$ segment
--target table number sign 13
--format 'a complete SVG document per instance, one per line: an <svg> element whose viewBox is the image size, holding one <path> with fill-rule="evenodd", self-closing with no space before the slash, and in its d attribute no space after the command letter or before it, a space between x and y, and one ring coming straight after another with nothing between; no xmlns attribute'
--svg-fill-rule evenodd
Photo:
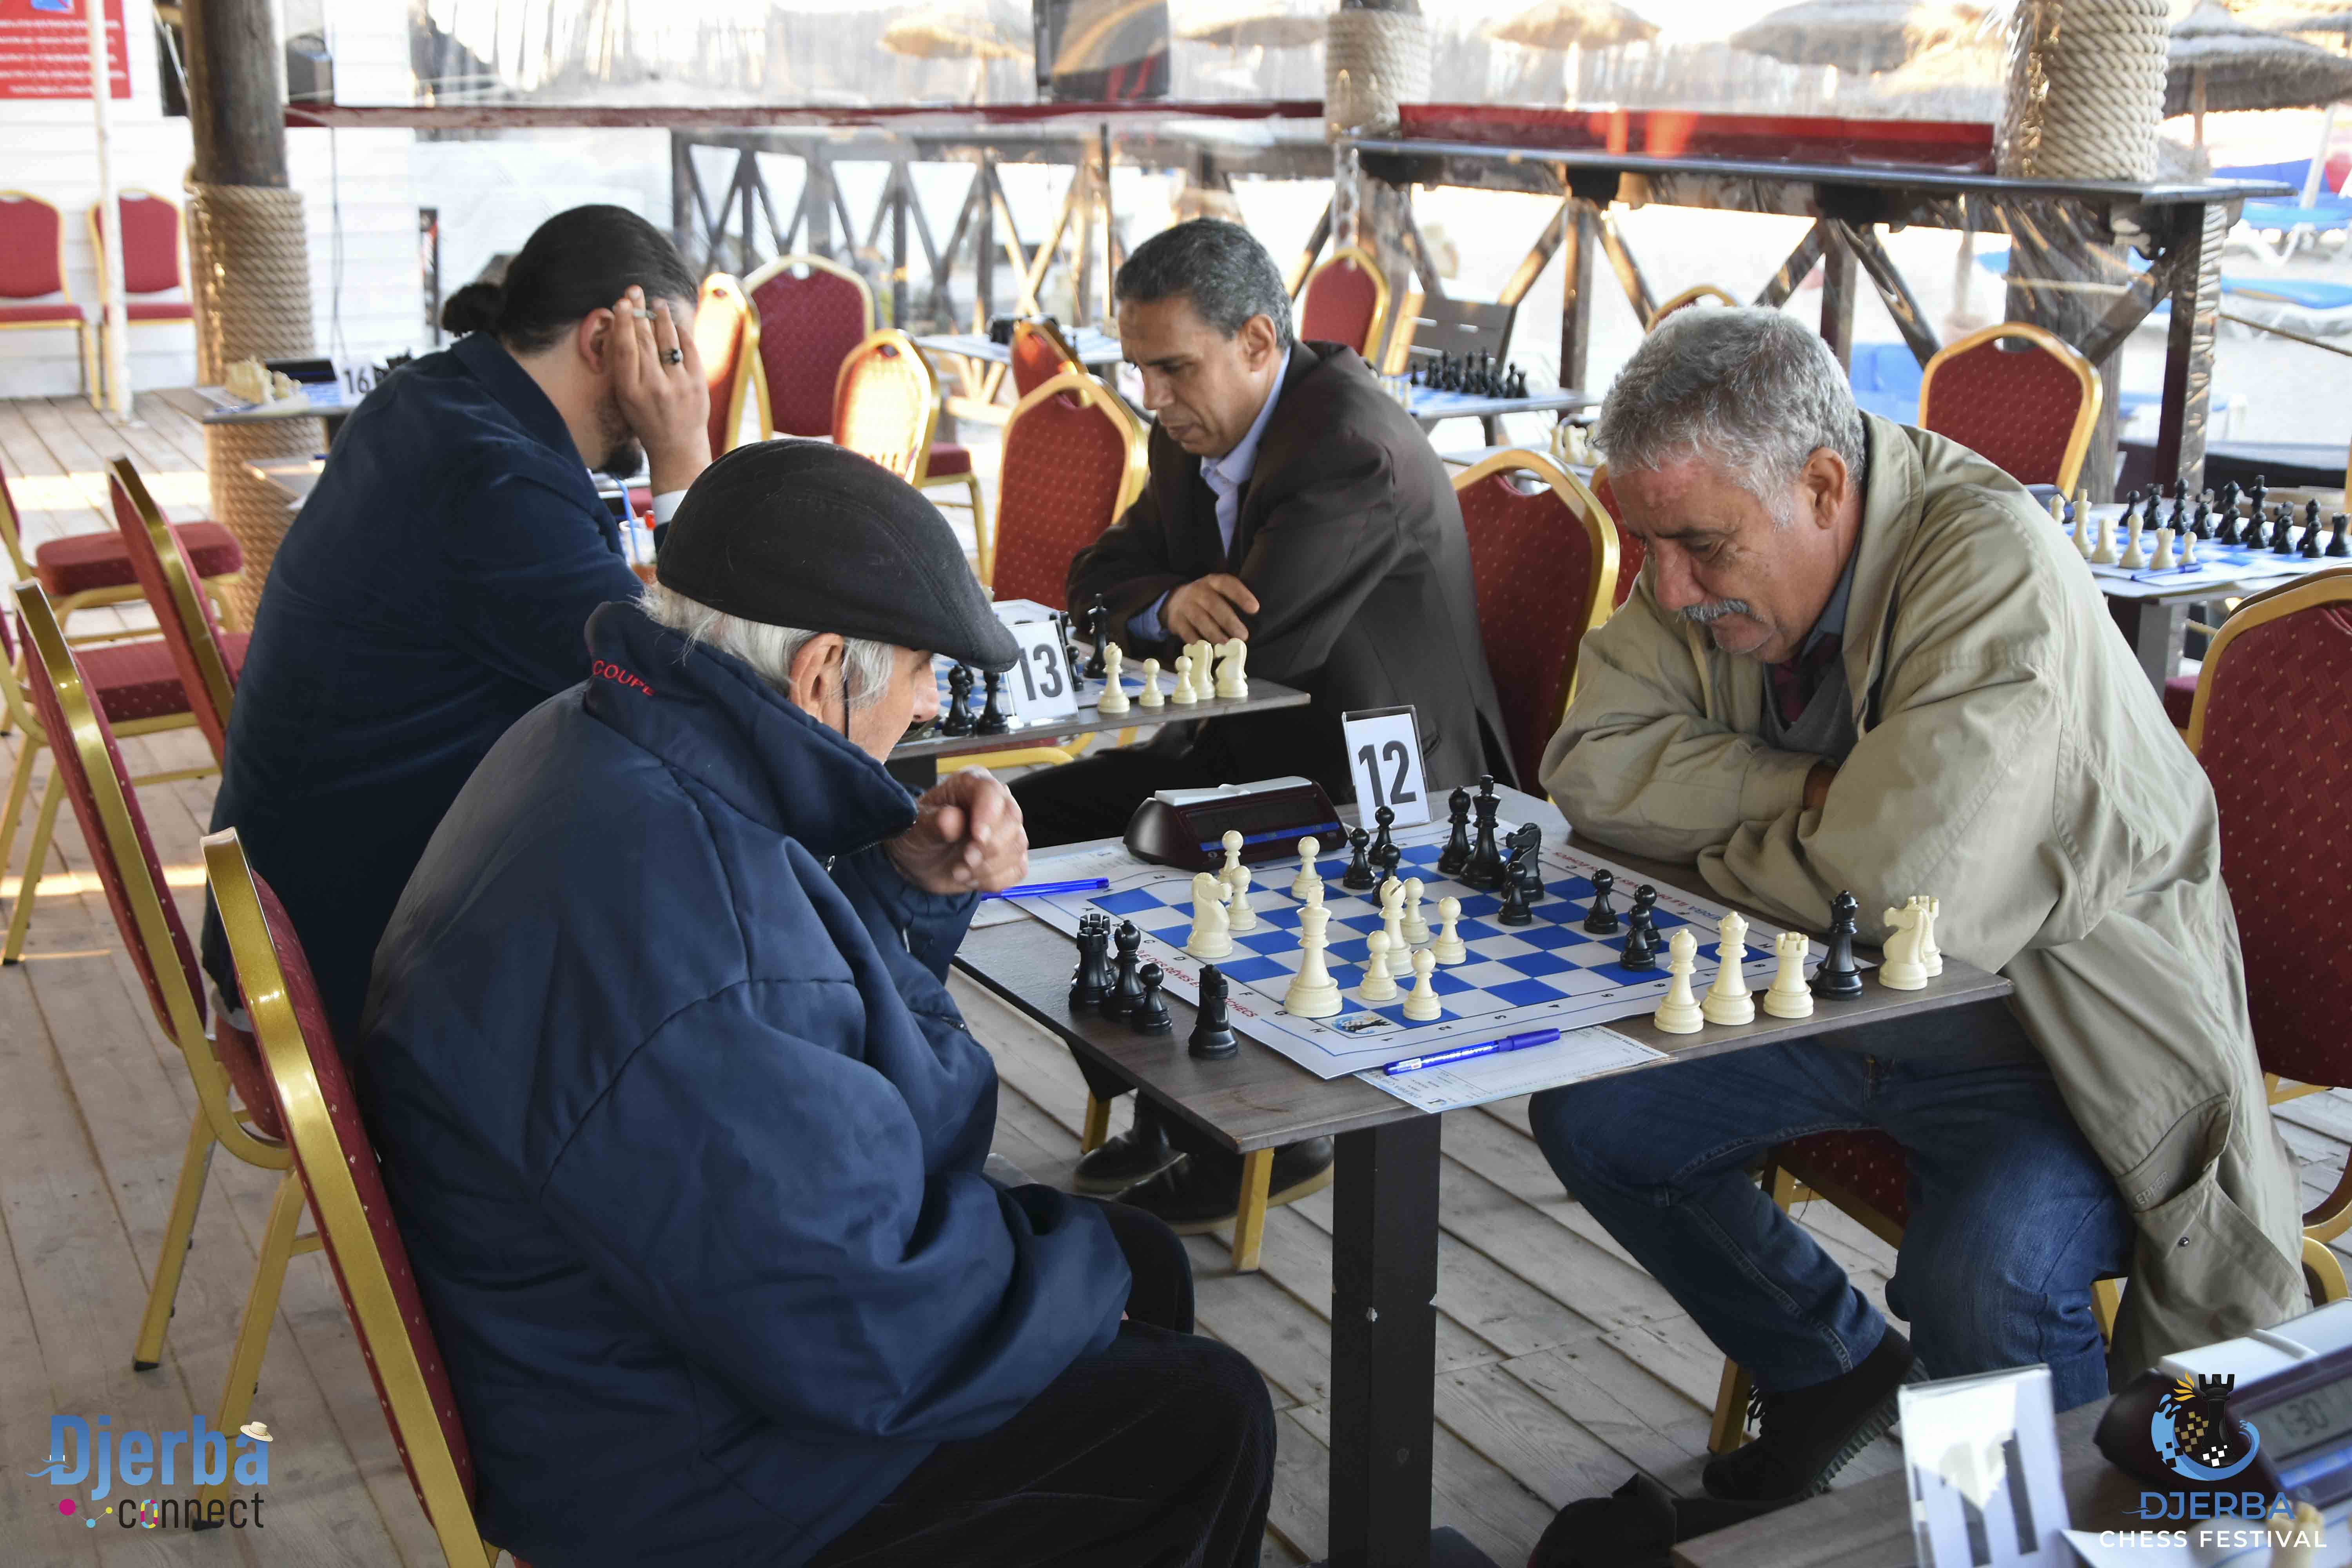
<svg viewBox="0 0 2352 1568"><path fill-rule="evenodd" d="M1074 716L1077 710L1076 681L1066 661L1061 628L1054 620L1014 622L1007 626L1020 647L1020 658L1003 679L1003 689L1013 712L1027 722Z"/></svg>
<svg viewBox="0 0 2352 1568"><path fill-rule="evenodd" d="M1366 818L1381 805L1394 811L1394 826L1412 826L1431 820L1414 708L1403 706L1342 713L1343 734L1360 811Z"/></svg>

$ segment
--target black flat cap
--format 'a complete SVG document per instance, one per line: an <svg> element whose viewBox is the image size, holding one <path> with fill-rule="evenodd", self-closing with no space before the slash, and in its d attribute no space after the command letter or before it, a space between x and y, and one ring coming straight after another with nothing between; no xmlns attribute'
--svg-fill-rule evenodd
<svg viewBox="0 0 2352 1568"><path fill-rule="evenodd" d="M813 441L782 439L747 444L717 459L693 483L667 527L656 575L662 585L719 611L748 620L866 639L944 655L982 669L1005 670L1019 658L1016 642L996 616L947 521L916 489L882 467L845 448Z"/></svg>

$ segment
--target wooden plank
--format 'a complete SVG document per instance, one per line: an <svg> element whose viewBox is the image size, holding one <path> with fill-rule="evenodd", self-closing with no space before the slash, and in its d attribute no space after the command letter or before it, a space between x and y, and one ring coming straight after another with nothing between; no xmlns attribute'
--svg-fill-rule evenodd
<svg viewBox="0 0 2352 1568"><path fill-rule="evenodd" d="M1434 1525L1456 1528L1498 1564L1522 1563L1557 1510L1439 1424L1433 1432L1432 1518ZM1328 1444L1329 1433L1328 1405L1314 1405L1291 1413L1302 1426Z"/></svg>
<svg viewBox="0 0 2352 1568"><path fill-rule="evenodd" d="M1436 1419L1468 1447L1555 1510L1580 1498L1604 1495L1624 1480L1630 1468L1625 1458L1501 1366L1486 1366L1442 1375L1436 1384Z"/></svg>
<svg viewBox="0 0 2352 1568"><path fill-rule="evenodd" d="M1296 1411L1283 1411L1276 1415L1276 1449L1267 1533L1306 1562L1320 1562L1328 1554L1327 1499L1329 1458L1325 1437L1300 1424Z"/></svg>
<svg viewBox="0 0 2352 1568"><path fill-rule="evenodd" d="M1681 1490L1695 1487L1707 1455L1708 1409L1604 1342L1592 1346L1557 1350L1505 1363L1502 1369L1565 1413L1631 1465Z"/></svg>

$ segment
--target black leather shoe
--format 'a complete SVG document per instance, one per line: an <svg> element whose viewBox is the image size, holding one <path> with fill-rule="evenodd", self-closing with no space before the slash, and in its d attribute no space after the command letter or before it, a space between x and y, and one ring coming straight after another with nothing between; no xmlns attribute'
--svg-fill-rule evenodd
<svg viewBox="0 0 2352 1568"><path fill-rule="evenodd" d="M1114 1196L1165 1170L1181 1156L1168 1144L1161 1122L1148 1100L1139 1102L1132 1126L1079 1159L1073 1172L1071 1188L1080 1194Z"/></svg>
<svg viewBox="0 0 2352 1568"><path fill-rule="evenodd" d="M1241 1163L1239 1157L1220 1152L1214 1154L1187 1154L1169 1169L1119 1194L1119 1201L1154 1215L1179 1235L1202 1234L1234 1221L1238 1208ZM1279 1206L1322 1190L1332 1181L1334 1149L1330 1139L1318 1138L1276 1151L1269 1184L1269 1207Z"/></svg>
<svg viewBox="0 0 2352 1568"><path fill-rule="evenodd" d="M1895 1423L1899 1386L1924 1377L1906 1338L1888 1325L1878 1346L1854 1370L1823 1383L1781 1394L1757 1394L1749 1408L1759 1419L1759 1435L1755 1441L1707 1463L1702 1477L1706 1493L1722 1500L1779 1504L1822 1492L1843 1466Z"/></svg>

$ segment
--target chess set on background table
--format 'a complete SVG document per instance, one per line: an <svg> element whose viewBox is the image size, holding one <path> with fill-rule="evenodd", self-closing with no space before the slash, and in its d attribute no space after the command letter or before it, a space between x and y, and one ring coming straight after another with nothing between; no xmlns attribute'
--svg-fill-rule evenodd
<svg viewBox="0 0 2352 1568"><path fill-rule="evenodd" d="M2260 477L2242 495L2234 482L2189 499L2184 485L2176 479L2169 500L2158 492L2132 492L2124 502L2092 505L2080 496L2072 507L2053 496L2050 510L2095 576L2184 588L2209 583L2221 586L2246 580L2292 576L2352 563L2351 518L2339 511L2323 522L2317 500L2307 500L2299 514L2289 505L2265 506L2266 489Z"/></svg>
<svg viewBox="0 0 2352 1568"><path fill-rule="evenodd" d="M1131 662L1116 642L1100 635L1108 613L1099 599L1088 613L1096 632L1091 658L1072 642L1071 616L1029 600L998 601L995 610L1017 634L1024 627L1054 627L1046 640L1031 639L1021 658L1008 672L979 672L947 657L935 657L933 668L940 701L940 717L910 731L906 740L1010 734L1034 729L1049 731L1079 710L1093 708L1105 718L1134 713L1138 723L1157 723L1188 717L1184 710L1204 702L1248 699L1247 645L1238 638L1221 644L1189 642L1164 672L1156 658ZM976 711L971 704L976 687L982 701Z"/></svg>

